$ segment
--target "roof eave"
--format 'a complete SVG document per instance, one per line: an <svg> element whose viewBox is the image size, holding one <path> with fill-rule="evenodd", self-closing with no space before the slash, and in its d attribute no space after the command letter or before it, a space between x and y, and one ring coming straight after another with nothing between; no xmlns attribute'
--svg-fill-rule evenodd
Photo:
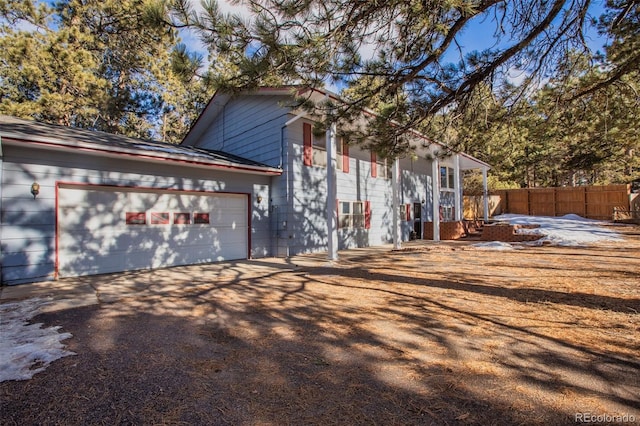
<svg viewBox="0 0 640 426"><path fill-rule="evenodd" d="M118 158L127 157L162 163L170 162L193 167L212 168L233 172L266 175L282 175L282 169L266 166L258 166L236 163L229 161L221 161L209 160L205 158L195 159L186 155L147 151L121 147L113 147L85 142L72 142L51 138L33 137L29 135L0 132L3 145L36 146L41 149L56 151L80 151L88 155L98 155Z"/></svg>

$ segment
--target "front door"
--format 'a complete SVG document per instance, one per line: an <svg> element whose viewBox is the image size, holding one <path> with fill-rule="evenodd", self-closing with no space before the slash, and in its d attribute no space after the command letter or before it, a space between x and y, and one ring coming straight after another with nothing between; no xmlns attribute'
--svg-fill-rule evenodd
<svg viewBox="0 0 640 426"><path fill-rule="evenodd" d="M414 230L417 239L422 239L422 216L421 218L422 208L421 203L413 203Z"/></svg>

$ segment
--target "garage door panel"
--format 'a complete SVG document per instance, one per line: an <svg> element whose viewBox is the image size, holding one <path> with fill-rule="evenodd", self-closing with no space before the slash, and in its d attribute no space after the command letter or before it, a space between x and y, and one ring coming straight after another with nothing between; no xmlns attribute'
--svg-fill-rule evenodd
<svg viewBox="0 0 640 426"><path fill-rule="evenodd" d="M83 254L69 255L64 262L60 262L59 271L60 276L67 276L88 275L123 271L122 265L126 258L126 254L123 253L119 254L111 253L108 255L92 254L88 256L84 252Z"/></svg>
<svg viewBox="0 0 640 426"><path fill-rule="evenodd" d="M121 215L116 213L112 210L108 211L105 209L98 209L90 206L88 207L59 207L59 215L64 218L65 228L70 230L77 229L99 229L103 226L117 226L121 221Z"/></svg>
<svg viewBox="0 0 640 426"><path fill-rule="evenodd" d="M248 251L247 195L140 191L102 188L61 187L59 191L58 210L58 240L59 272L60 276L82 275L191 264L215 261L246 258ZM146 224L127 224L127 213L144 213ZM190 224L174 224L174 213L189 213ZM167 223L151 223L151 213L168 213ZM208 213L209 224L193 224L194 213ZM165 217L156 215L155 220Z"/></svg>
<svg viewBox="0 0 640 426"><path fill-rule="evenodd" d="M217 211L211 212L211 224L212 226L233 228L238 227L247 227L247 217L243 215L244 211L238 211L234 210L232 211L223 211L225 212Z"/></svg>
<svg viewBox="0 0 640 426"><path fill-rule="evenodd" d="M224 241L225 244L236 243L244 243L246 238L245 236L237 235L240 233L235 229L219 229L217 235L218 241Z"/></svg>

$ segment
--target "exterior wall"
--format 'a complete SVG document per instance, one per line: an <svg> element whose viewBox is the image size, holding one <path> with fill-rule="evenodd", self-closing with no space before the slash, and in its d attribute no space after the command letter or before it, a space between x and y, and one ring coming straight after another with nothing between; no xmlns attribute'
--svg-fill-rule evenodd
<svg viewBox="0 0 640 426"><path fill-rule="evenodd" d="M369 151L360 149L356 147L350 147L349 156L349 174L337 169L337 199L343 201L371 201L371 229L338 229L339 249L374 246L393 242L392 180L384 177L371 177L371 155Z"/></svg>
<svg viewBox="0 0 640 426"><path fill-rule="evenodd" d="M303 165L303 124L306 120L301 118L287 128L287 142L290 156L287 166L291 172L290 176L291 200L291 213L288 217L288 228L281 242L289 244L289 255L327 250L327 171L325 167L309 166ZM349 174L340 169L336 170L337 201L369 201L371 205L371 225L369 229L338 229L338 249L381 245L393 242L392 180L382 177L371 177L371 156L370 151L351 146L349 150ZM431 163L424 159L410 160L401 160L401 204L420 202L422 207L422 221L430 218L427 201L431 198ZM401 222L402 240L408 240L410 231L413 230L413 214L410 221Z"/></svg>
<svg viewBox="0 0 640 426"><path fill-rule="evenodd" d="M79 183L162 189L246 193L251 194L251 257L263 257L271 254L271 236L269 232L270 221L268 203L270 195L270 177L197 168L132 160L56 152L4 145L3 150L0 237L3 258L1 276L3 285L51 279L54 272L55 246L56 201L55 194L56 182ZM40 192L36 199L30 194L30 187L35 180L40 184ZM261 203L257 203L257 194L264 198Z"/></svg>
<svg viewBox="0 0 640 426"><path fill-rule="evenodd" d="M401 222L401 233L402 240L409 240L410 232L415 229L415 223L417 220L414 215L413 208L413 203L420 203L421 207L420 229L417 233L417 238L422 238L424 227L424 222L431 220L432 214L432 163L422 158L406 158L400 160L401 178L401 204L412 204L411 216L409 220Z"/></svg>
<svg viewBox="0 0 640 426"><path fill-rule="evenodd" d="M231 99L198 141L195 142L195 146L222 151L266 164L273 167L281 166L282 128L289 116L289 110L279 105L285 97L250 95Z"/></svg>
<svg viewBox="0 0 640 426"><path fill-rule="evenodd" d="M327 189L326 168L307 166L303 166L303 123L308 121L304 119L299 119L287 127L286 138L289 156L287 164L289 180L290 199L289 203L288 226L283 236L285 237L283 243L288 245L289 255L327 250L327 234L326 207Z"/></svg>
<svg viewBox="0 0 640 426"><path fill-rule="evenodd" d="M284 257L289 255L288 250L290 211L288 193L288 186L292 178L288 168L283 166L290 162L289 149L285 143L284 136L287 130L285 126L286 121L293 117L288 108L283 107L282 103L288 98L280 96L249 95L230 99L202 136L193 144L198 147L222 151L256 161L274 167L283 167L283 174L269 179L269 197L264 197L263 204L271 213L269 221L269 250L273 255Z"/></svg>
<svg viewBox="0 0 640 426"><path fill-rule="evenodd" d="M327 182L325 167L307 166L303 165L303 122L313 123L306 118L295 119L290 125L285 126L286 121L295 117L283 106L287 96L250 95L231 99L195 145L220 150L283 168L283 175L272 178L269 202L271 237L271 252L278 257L327 250L328 229L326 216ZM392 242L393 234L392 226L393 220L391 180L381 177L371 178L370 151L351 147L349 152L350 172L336 170L337 190L336 198L340 201L371 201L371 229L338 229L338 249L385 244ZM433 181L432 162L422 158L405 158L400 161L401 174L400 203L412 205L411 218L400 223L402 240L409 240L411 231L416 228L416 219L413 213L413 203L420 203L421 216L419 220L417 237L424 235L425 223L433 220Z"/></svg>

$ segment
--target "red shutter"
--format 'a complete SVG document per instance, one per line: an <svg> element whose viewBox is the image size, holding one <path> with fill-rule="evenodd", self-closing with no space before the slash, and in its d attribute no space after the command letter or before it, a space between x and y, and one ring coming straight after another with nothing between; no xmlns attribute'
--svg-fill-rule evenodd
<svg viewBox="0 0 640 426"><path fill-rule="evenodd" d="M365 219L365 229L370 229L371 227L371 202L369 201L364 201L365 216L364 221Z"/></svg>
<svg viewBox="0 0 640 426"><path fill-rule="evenodd" d="M303 140L304 146L303 157L303 161L304 165L308 166L312 165L313 152L312 141L312 129L311 124L307 123L303 123Z"/></svg>
<svg viewBox="0 0 640 426"><path fill-rule="evenodd" d="M342 142L343 144L342 149L343 155L342 153L343 168L343 172L345 173L349 173L349 167L350 163L349 154L349 145L346 143Z"/></svg>
<svg viewBox="0 0 640 426"><path fill-rule="evenodd" d="M337 224L336 229L340 229L341 228L340 219L340 204L339 199L336 199L336 215Z"/></svg>
<svg viewBox="0 0 640 426"><path fill-rule="evenodd" d="M371 177L377 177L377 158L376 153L372 151L371 154Z"/></svg>
<svg viewBox="0 0 640 426"><path fill-rule="evenodd" d="M407 204L405 205L406 209L406 219L407 221L411 221L412 204Z"/></svg>

